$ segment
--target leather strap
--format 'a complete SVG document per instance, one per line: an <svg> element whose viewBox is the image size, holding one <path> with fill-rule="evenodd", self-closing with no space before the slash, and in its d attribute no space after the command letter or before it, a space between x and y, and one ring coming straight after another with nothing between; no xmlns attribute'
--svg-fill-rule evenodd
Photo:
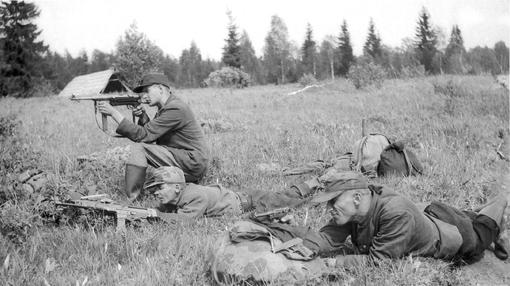
<svg viewBox="0 0 510 286"><path fill-rule="evenodd" d="M407 168L407 173L408 171L407 175L410 176L411 176L412 169L413 167L409 159L406 149L404 148L402 151L403 153Z"/></svg>

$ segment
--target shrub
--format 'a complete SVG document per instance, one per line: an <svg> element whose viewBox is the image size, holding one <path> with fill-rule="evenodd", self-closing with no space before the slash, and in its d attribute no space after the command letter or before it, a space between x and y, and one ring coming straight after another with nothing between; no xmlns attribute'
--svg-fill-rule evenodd
<svg viewBox="0 0 510 286"><path fill-rule="evenodd" d="M347 78L355 85L356 89L358 89L366 87L370 85L375 85L379 87L387 76L385 71L383 67L372 62L367 62L369 63L364 63L358 64L350 68Z"/></svg>
<svg viewBox="0 0 510 286"><path fill-rule="evenodd" d="M17 128L20 123L16 118L15 115L8 115L10 116L0 117L0 140L5 137L9 137L14 135Z"/></svg>
<svg viewBox="0 0 510 286"><path fill-rule="evenodd" d="M425 69L423 65L418 65L414 66L404 66L400 72L400 78L407 78L422 77L426 75L426 73Z"/></svg>
<svg viewBox="0 0 510 286"><path fill-rule="evenodd" d="M449 96L450 98L463 97L464 97L470 94L470 91L466 87L459 83L451 79L449 79L449 80L445 82L437 81L432 82L432 84L434 88L434 93L439 94L443 94Z"/></svg>
<svg viewBox="0 0 510 286"><path fill-rule="evenodd" d="M307 86L315 84L317 84L317 80L312 74L306 73L308 74L304 74L299 80L299 83L303 86Z"/></svg>
<svg viewBox="0 0 510 286"><path fill-rule="evenodd" d="M7 237L10 241L16 244L20 244L24 243L27 239L34 231L35 227L41 225L38 214L37 216L29 212L25 206L21 206L15 205L9 202L0 207L0 214L2 218L0 221L0 232L3 236Z"/></svg>
<svg viewBox="0 0 510 286"><path fill-rule="evenodd" d="M204 82L206 86L211 87L228 87L243 88L248 86L251 84L251 80L250 75L237 68L231 67L224 67L219 70L217 70L209 74L208 78Z"/></svg>

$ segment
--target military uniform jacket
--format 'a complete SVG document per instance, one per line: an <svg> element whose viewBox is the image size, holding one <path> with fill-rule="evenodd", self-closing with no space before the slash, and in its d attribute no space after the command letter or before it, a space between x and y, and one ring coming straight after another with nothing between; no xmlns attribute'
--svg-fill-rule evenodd
<svg viewBox="0 0 510 286"><path fill-rule="evenodd" d="M205 143L205 138L201 128L196 121L192 112L188 105L172 94L165 104L157 112L154 118L143 126L136 125L125 118L121 121L116 131L117 133L126 137L135 142L154 143L166 147L173 155L176 161L185 172L197 178L201 178L204 174L206 170L208 162L208 149Z"/></svg>
<svg viewBox="0 0 510 286"><path fill-rule="evenodd" d="M349 235L358 255L347 255L345 264L353 264L363 259L369 258L374 260L388 258L401 258L408 255L419 256L432 256L438 251L439 233L434 223L419 210L414 203L385 187L375 186L369 186L373 195L368 214L364 219L358 222L350 222L344 225L337 225L333 220L325 226L318 232L311 232L304 238L304 244L317 254L331 252L343 246L346 239Z"/></svg>

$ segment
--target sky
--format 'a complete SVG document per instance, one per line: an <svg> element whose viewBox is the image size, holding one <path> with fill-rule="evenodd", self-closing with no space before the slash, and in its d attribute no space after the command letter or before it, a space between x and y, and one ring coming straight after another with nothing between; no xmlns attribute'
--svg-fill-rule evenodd
<svg viewBox="0 0 510 286"><path fill-rule="evenodd" d="M52 50L63 54L66 50L76 57L83 49L90 55L95 48L105 52L114 52L118 40L134 21L139 29L168 55L178 58L183 50L189 48L192 41L196 43L203 57L220 60L227 33L228 18L226 12L230 9L240 34L245 29L253 45L257 56L261 56L265 38L270 28L271 15L277 15L282 18L288 29L290 40L301 46L304 40L307 23L312 26L314 39L318 46L327 35L338 37L343 19L347 21L355 54L360 55L366 38L371 17L384 44L393 47L401 46L403 38L414 36L417 20L422 7L426 8L431 16L432 24L441 28L447 42L453 25L458 25L463 35L465 47L469 49L478 45L493 47L496 42L502 40L509 46L510 40L510 0L364 0L315 0L311 1L287 0L183 0L179 1L167 0L34 0L41 13L35 22L42 31L41 38Z"/></svg>

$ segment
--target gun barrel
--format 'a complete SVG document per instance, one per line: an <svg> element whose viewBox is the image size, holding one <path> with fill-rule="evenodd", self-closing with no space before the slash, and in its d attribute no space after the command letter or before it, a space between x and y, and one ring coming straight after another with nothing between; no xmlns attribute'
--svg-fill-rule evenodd
<svg viewBox="0 0 510 286"><path fill-rule="evenodd" d="M291 208L287 207L282 207L284 208L278 208L270 211L259 213L254 213L253 216L257 218L260 217L269 216L288 213L289 212L291 211Z"/></svg>
<svg viewBox="0 0 510 286"><path fill-rule="evenodd" d="M97 96L77 96L73 94L70 98L72 100L92 100L97 101L118 100L140 100L141 96L135 94L117 95Z"/></svg>

